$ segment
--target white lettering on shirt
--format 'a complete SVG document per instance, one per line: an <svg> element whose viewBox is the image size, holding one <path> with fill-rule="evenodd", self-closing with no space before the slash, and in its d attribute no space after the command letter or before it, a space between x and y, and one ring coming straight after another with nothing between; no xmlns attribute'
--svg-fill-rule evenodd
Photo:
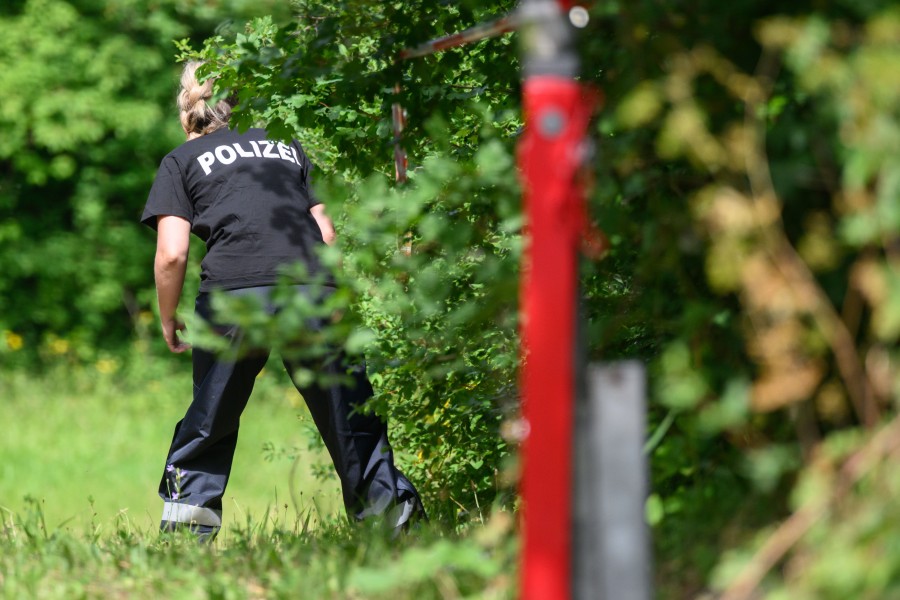
<svg viewBox="0 0 900 600"><path fill-rule="evenodd" d="M263 153L263 157L268 158L279 158L278 155L274 154L274 144L267 140L260 140L260 144L264 144Z"/></svg>
<svg viewBox="0 0 900 600"><path fill-rule="evenodd" d="M210 151L205 152L196 158L205 175L209 175L217 163L229 165L240 159L242 160L260 158L273 158L287 161L293 164L302 165L298 152L294 147L280 142L276 143L268 140L247 140L254 151L249 151L239 142L221 145Z"/></svg>
<svg viewBox="0 0 900 600"><path fill-rule="evenodd" d="M230 164L237 159L237 155L235 151L231 146L224 145L218 146L215 150L215 156L221 163L226 164ZM226 157L226 151L231 156Z"/></svg>
<svg viewBox="0 0 900 600"><path fill-rule="evenodd" d="M248 152L244 150L238 142L234 142L233 145L237 152L241 157L251 157L255 156L253 152Z"/></svg>
<svg viewBox="0 0 900 600"><path fill-rule="evenodd" d="M206 176L211 173L211 167L215 160L212 152L206 152L197 157L198 161Z"/></svg>
<svg viewBox="0 0 900 600"><path fill-rule="evenodd" d="M284 160L291 162L295 162L292 157L289 149L286 145L282 143L278 143L277 146L280 157Z"/></svg>

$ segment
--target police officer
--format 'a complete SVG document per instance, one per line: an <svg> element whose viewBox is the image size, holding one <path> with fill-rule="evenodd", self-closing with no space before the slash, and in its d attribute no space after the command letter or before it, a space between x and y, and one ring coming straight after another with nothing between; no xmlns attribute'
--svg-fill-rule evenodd
<svg viewBox="0 0 900 600"><path fill-rule="evenodd" d="M294 290L318 302L334 291L334 281L317 257L316 247L336 241L333 224L309 187L310 164L298 141L285 144L268 140L264 129L251 129L243 133L228 128L231 106L226 100L211 106L212 80L200 84L195 73L200 63L190 62L184 68L178 100L181 123L188 140L167 155L161 162L142 216L142 222L158 231L154 269L163 337L172 353L189 349L180 336L185 326L175 316L184 280L191 232L204 240L207 251L201 265L201 281L195 309L198 315L212 322L239 352L221 356L198 348L193 349L193 400L175 431L158 492L164 501L161 529L170 530L187 527L204 539L212 539L221 527L222 501L237 440L239 419L251 393L256 376L267 361L268 349L244 349L241 329L212 314L209 296L214 289L230 295L255 295L270 313L276 310L269 296L284 264L302 262L310 279L298 282ZM378 517L399 530L424 513L418 494L407 478L395 467L384 423L378 416L357 411L373 392L362 365L350 365L343 355L314 364L300 364L288 358L283 361L290 374L299 367L314 368L347 383L324 386L295 384L306 402L333 461L341 483L346 510L352 519ZM306 325L313 330L325 324L312 318Z"/></svg>

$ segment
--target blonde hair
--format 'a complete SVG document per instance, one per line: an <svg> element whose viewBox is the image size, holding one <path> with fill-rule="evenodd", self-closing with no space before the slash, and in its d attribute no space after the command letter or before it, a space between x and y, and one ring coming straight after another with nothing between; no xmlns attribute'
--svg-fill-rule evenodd
<svg viewBox="0 0 900 600"><path fill-rule="evenodd" d="M182 127L187 134L205 135L228 125L232 107L231 103L226 100L220 100L213 107L206 101L212 98L214 78L210 78L202 83L197 80L196 71L204 63L200 61L191 61L185 64L182 74L180 83L181 87L177 99Z"/></svg>

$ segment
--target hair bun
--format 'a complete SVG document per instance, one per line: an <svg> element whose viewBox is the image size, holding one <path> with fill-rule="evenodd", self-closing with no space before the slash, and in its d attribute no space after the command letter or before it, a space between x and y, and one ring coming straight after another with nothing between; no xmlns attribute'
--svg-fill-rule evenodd
<svg viewBox="0 0 900 600"><path fill-rule="evenodd" d="M231 104L226 101L218 101L215 106L208 105L206 101L213 96L213 81L212 77L201 83L197 80L196 69L204 63L197 61L191 61L185 65L181 78L181 89L178 95L178 105L182 127L188 135L193 134L203 135L228 125L231 111Z"/></svg>
<svg viewBox="0 0 900 600"><path fill-rule="evenodd" d="M192 107L201 101L204 101L212 96L211 89L212 86L208 84L201 84L193 87L188 90L184 90L187 92L187 104Z"/></svg>

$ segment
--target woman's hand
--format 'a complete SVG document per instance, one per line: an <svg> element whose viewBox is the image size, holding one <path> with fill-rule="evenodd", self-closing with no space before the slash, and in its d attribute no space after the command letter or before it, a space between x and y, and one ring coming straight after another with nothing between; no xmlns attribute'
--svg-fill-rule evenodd
<svg viewBox="0 0 900 600"><path fill-rule="evenodd" d="M190 348L190 345L180 339L179 332L185 331L185 324L177 319L170 319L162 322L162 332L166 343L171 352L176 353L181 353Z"/></svg>
<svg viewBox="0 0 900 600"><path fill-rule="evenodd" d="M324 241L329 246L334 244L336 240L336 232L332 221L325 211L325 204L318 204L309 209L310 214L314 219L319 227Z"/></svg>

